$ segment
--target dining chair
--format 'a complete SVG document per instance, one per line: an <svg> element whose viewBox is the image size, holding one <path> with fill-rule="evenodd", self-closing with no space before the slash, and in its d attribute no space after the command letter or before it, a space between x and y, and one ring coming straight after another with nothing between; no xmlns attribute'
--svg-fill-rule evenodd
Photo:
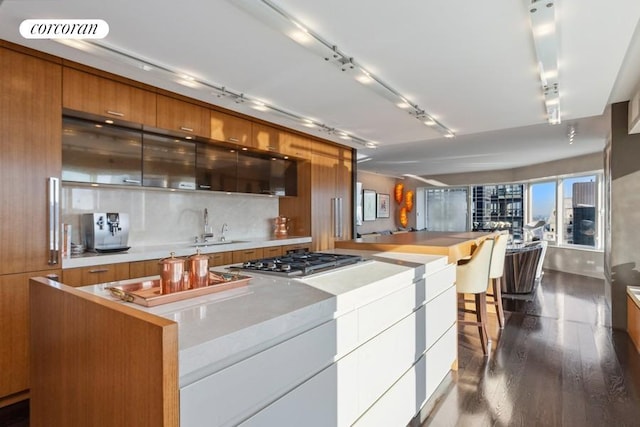
<svg viewBox="0 0 640 427"><path fill-rule="evenodd" d="M478 327L483 354L488 355L488 344L489 340L486 326L487 322L486 295L492 254L494 243L494 239L485 239L477 247L470 258L461 260L456 267L456 290L462 300L462 309L463 315L459 323L465 325L473 325ZM466 312L464 301L464 294L471 294L475 295L475 306L476 322L464 320L464 312Z"/></svg>

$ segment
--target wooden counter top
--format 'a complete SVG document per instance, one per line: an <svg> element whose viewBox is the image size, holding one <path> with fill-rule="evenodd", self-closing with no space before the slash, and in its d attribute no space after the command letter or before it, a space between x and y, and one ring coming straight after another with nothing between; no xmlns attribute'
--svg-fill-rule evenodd
<svg viewBox="0 0 640 427"><path fill-rule="evenodd" d="M336 249L351 249L385 251L439 255L447 255L450 263L454 263L465 256L469 256L477 244L492 234L484 232L446 232L418 231L398 234L365 236L352 240L335 242Z"/></svg>

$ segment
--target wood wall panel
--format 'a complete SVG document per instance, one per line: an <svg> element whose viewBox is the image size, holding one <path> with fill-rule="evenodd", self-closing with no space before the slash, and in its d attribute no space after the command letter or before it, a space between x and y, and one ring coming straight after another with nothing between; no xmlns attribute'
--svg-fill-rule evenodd
<svg viewBox="0 0 640 427"><path fill-rule="evenodd" d="M121 304L103 299L61 284L39 278L31 280L31 344L32 348L31 369L32 377L30 426L82 426L179 426L178 346L178 323Z"/></svg>

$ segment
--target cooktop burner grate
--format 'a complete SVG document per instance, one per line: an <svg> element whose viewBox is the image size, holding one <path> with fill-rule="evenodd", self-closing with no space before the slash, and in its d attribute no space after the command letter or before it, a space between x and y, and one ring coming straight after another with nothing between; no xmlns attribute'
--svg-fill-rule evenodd
<svg viewBox="0 0 640 427"><path fill-rule="evenodd" d="M310 274L356 263L362 261L362 257L355 255L335 254L315 252L301 252L299 253L292 253L277 257L259 259L247 261L240 266L234 267L244 270L251 270L259 272L287 276L309 275Z"/></svg>

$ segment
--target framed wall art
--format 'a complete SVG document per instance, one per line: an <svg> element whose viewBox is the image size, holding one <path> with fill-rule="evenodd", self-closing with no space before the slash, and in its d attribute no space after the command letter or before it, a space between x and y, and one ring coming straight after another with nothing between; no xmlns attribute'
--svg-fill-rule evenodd
<svg viewBox="0 0 640 427"><path fill-rule="evenodd" d="M367 221L376 220L376 192L373 190L368 190L364 189L363 192L363 220Z"/></svg>
<svg viewBox="0 0 640 427"><path fill-rule="evenodd" d="M389 218L390 214L390 195L386 194L378 193L377 196L377 203L376 214L378 218Z"/></svg>

